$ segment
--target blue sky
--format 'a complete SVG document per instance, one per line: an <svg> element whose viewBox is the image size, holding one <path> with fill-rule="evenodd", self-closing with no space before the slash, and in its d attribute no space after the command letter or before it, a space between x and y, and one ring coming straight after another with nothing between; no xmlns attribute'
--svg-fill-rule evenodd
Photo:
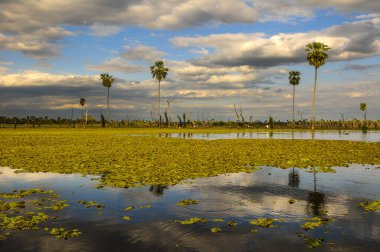
<svg viewBox="0 0 380 252"><path fill-rule="evenodd" d="M347 119L362 117L358 104L365 101L368 105L368 116L371 120L380 118L379 80L380 60L380 2L372 0L333 0L326 2L311 0L229 0L223 1L207 0L171 0L161 1L159 7L154 0L95 0L17 1L0 1L0 115L15 116L35 115L39 116L70 117L72 107L76 112L76 116L80 116L79 98L84 96L89 113L99 118L100 113L105 111L105 90L99 77L101 72L108 72L117 79L111 88L111 119L125 119L126 115L133 118L150 119L152 107L157 114L157 84L151 77L148 67L161 58L170 70L167 80L162 84L162 113L166 108L166 99L175 99L171 104L173 115L185 113L195 115L204 113L217 120L235 119L233 105L242 106L246 119L252 114L254 120L264 120L273 115L274 119L287 120L291 118L291 87L288 82L288 71L297 70L301 72L301 83L296 89L296 110L303 114L303 118L310 118L314 70L306 61L305 45L315 40L323 42L331 47L329 61L319 69L319 78L317 86L317 118L338 119L343 113Z"/></svg>

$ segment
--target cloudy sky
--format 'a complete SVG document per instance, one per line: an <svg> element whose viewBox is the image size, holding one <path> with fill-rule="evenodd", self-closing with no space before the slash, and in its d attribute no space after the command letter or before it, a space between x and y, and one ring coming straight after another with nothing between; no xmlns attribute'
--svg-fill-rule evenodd
<svg viewBox="0 0 380 252"><path fill-rule="evenodd" d="M174 114L191 113L193 118L207 117L219 120L235 119L233 105L241 106L247 119L252 113L253 119L266 120L271 114L275 119L288 120L291 116L291 87L288 81L288 71L297 70L301 72L301 83L296 89L296 110L305 118L310 118L314 70L306 61L305 45L313 41L321 41L331 47L328 63L319 69L319 80L317 86L317 118L336 119L343 113L346 118L361 118L359 103L367 102L369 119L380 118L380 2L376 0L217 0L164 0L159 2L150 0L0 0L0 115L15 116L31 115L70 118L72 106L79 118L80 112L79 98L86 97L86 107L97 119L106 106L106 92L99 77L101 72L108 72L117 79L110 90L111 118L116 119L134 118L149 119L152 105L157 109L157 84L150 75L149 66L161 58L170 70L167 80L162 85L162 112L166 107L166 99L173 99L171 106Z"/></svg>

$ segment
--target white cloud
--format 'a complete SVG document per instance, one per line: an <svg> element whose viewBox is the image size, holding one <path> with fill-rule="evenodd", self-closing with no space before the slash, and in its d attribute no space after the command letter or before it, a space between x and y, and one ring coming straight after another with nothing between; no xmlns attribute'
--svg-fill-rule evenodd
<svg viewBox="0 0 380 252"><path fill-rule="evenodd" d="M75 87L73 86L81 86L86 83L91 86L95 81L99 82L99 76L76 75L58 74L53 74L44 72L32 71L24 71L20 73L14 73L10 74L0 75L0 87L16 87L27 86L31 87L36 86L58 85Z"/></svg>
<svg viewBox="0 0 380 252"><path fill-rule="evenodd" d="M320 31L312 31L308 33L295 33L289 34L281 33L273 35L268 35L261 33L245 34L241 33L235 34L214 34L206 36L190 37L176 37L171 40L174 45L179 47L202 48L213 48L216 52L194 60L196 64L207 66L213 65L224 66L242 66L247 65L251 66L264 67L295 63L305 62L305 45L313 41L322 41L333 49L329 50L330 60L335 61L342 61L363 58L380 54L380 42L378 38L380 34L380 29L377 25L377 19L369 19L371 20L358 21L330 27Z"/></svg>
<svg viewBox="0 0 380 252"><path fill-rule="evenodd" d="M90 26L90 29L93 31L89 34L96 36L104 37L106 36L110 36L118 33L123 29L119 26L111 25L107 25L96 23L94 23L94 24Z"/></svg>
<svg viewBox="0 0 380 252"><path fill-rule="evenodd" d="M91 70L105 72L119 72L128 73L141 72L143 67L131 64L124 59L120 57L116 57L109 60L106 60L103 64L99 65L87 65L86 68Z"/></svg>
<svg viewBox="0 0 380 252"><path fill-rule="evenodd" d="M160 60L166 53L156 49L155 47L143 45L138 45L133 47L125 46L126 52L121 55L126 59L131 60L136 60L153 61Z"/></svg>

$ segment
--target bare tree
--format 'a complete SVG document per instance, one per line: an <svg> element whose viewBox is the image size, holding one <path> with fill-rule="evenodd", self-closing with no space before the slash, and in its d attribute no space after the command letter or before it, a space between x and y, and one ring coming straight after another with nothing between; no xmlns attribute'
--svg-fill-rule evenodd
<svg viewBox="0 0 380 252"><path fill-rule="evenodd" d="M237 119L237 123L240 123L240 118L241 120L241 122L244 124L245 121L243 115L243 109L241 104L239 111L237 111L235 103L234 105L234 109Z"/></svg>
<svg viewBox="0 0 380 252"><path fill-rule="evenodd" d="M172 112L170 107L170 103L174 101L177 98L169 98L165 101L167 102L167 106L168 120L168 126L170 126L172 122Z"/></svg>
<svg viewBox="0 0 380 252"><path fill-rule="evenodd" d="M155 105L153 104L151 104L151 110L150 110L152 125L153 125L156 120L155 117Z"/></svg>

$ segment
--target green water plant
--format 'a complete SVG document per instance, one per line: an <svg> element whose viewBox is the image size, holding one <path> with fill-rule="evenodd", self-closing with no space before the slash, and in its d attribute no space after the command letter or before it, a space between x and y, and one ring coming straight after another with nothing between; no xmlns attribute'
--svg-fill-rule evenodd
<svg viewBox="0 0 380 252"><path fill-rule="evenodd" d="M321 247L324 240L323 238L312 238L311 236L304 234L301 233L297 235L299 236L299 237L304 239L305 242L308 248L312 249Z"/></svg>
<svg viewBox="0 0 380 252"><path fill-rule="evenodd" d="M104 186L121 187L133 187L147 185L173 185L185 180L194 178L214 176L221 174L240 172L252 172L261 166L269 166L282 168L299 167L297 168L346 166L353 163L368 164L380 164L380 143L346 141L253 139L219 140L212 141L196 140L188 140L169 138L153 138L127 135L128 131L120 129L111 129L107 130L99 129L43 130L25 130L15 131L1 130L0 135L0 165L14 168L24 172L49 172L103 175L99 183ZM142 133L151 131L138 129L132 132ZM164 129L170 132L179 132L169 129Z"/></svg>
<svg viewBox="0 0 380 252"><path fill-rule="evenodd" d="M204 218L195 217L191 218L183 220L176 220L176 222L178 222L182 224L188 225L196 223L205 223L208 221Z"/></svg>
<svg viewBox="0 0 380 252"><path fill-rule="evenodd" d="M134 209L134 207L133 206L129 206L125 208L124 207L124 211L129 211Z"/></svg>
<svg viewBox="0 0 380 252"><path fill-rule="evenodd" d="M55 211L57 211L62 210L70 205L67 204L67 200L62 200L64 201L58 201L54 204L50 206L44 207Z"/></svg>
<svg viewBox="0 0 380 252"><path fill-rule="evenodd" d="M191 205L198 204L198 201L197 200L187 199L186 200L182 200L177 203L178 206L186 206Z"/></svg>
<svg viewBox="0 0 380 252"><path fill-rule="evenodd" d="M333 221L333 219L327 218L318 217L315 217L306 219L307 221L303 224L301 226L304 230L308 230L313 229L317 227L319 227Z"/></svg>
<svg viewBox="0 0 380 252"><path fill-rule="evenodd" d="M49 233L55 237L58 238L67 240L67 239L80 236L83 233L78 230L80 229L67 230L64 228L52 228Z"/></svg>
<svg viewBox="0 0 380 252"><path fill-rule="evenodd" d="M250 224L255 225L260 227L271 228L278 227L273 225L273 224L276 220L272 218L258 218L253 220L252 221L251 219Z"/></svg>
<svg viewBox="0 0 380 252"><path fill-rule="evenodd" d="M368 202L370 201L363 202L359 204L357 205L362 208L366 211L368 212L373 211L380 211L380 200L374 200L376 201Z"/></svg>
<svg viewBox="0 0 380 252"><path fill-rule="evenodd" d="M234 226L232 227L237 226L237 222L235 221L229 221L227 224L230 226Z"/></svg>
<svg viewBox="0 0 380 252"><path fill-rule="evenodd" d="M222 231L222 229L217 227L214 227L210 229L212 233L217 233Z"/></svg>

